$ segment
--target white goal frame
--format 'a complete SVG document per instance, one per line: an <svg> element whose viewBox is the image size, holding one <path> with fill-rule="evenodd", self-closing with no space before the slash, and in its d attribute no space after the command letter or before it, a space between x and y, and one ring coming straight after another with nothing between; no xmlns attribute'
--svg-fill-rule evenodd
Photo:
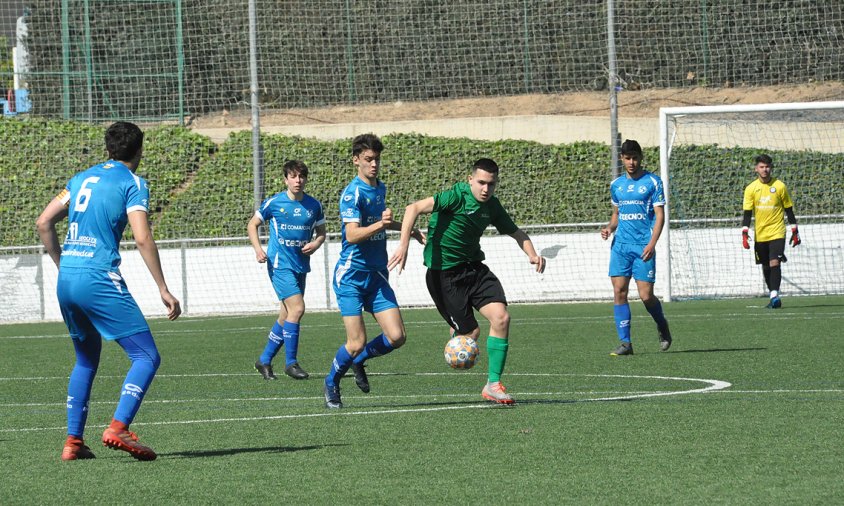
<svg viewBox="0 0 844 506"><path fill-rule="evenodd" d="M672 298L672 271L670 250L671 210L670 202L671 194L669 182L668 165L675 135L669 136L669 125L672 120L678 117L694 115L742 113L820 110L844 110L844 101L823 101L816 102L773 103L715 106L699 106L660 108L659 116L660 166L660 176L663 184L666 197L665 216L665 224L662 234L662 242L664 251L666 280L664 287L664 300L670 302Z"/></svg>

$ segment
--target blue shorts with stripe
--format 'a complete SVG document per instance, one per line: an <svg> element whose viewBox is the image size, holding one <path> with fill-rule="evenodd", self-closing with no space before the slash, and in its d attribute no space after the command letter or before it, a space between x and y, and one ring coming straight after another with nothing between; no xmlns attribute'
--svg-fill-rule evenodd
<svg viewBox="0 0 844 506"><path fill-rule="evenodd" d="M389 271L385 269L381 271L346 270L341 267L335 270L334 279L332 284L340 311L342 316L359 316L364 311L374 314L390 309L399 307L393 290L389 283Z"/></svg>
<svg viewBox="0 0 844 506"><path fill-rule="evenodd" d="M82 341L87 338L103 338L109 340L115 340L149 331L149 327L135 300L129 292L126 284L119 272L91 269L63 267L58 271L57 294L61 312L72 338Z"/></svg>
<svg viewBox="0 0 844 506"><path fill-rule="evenodd" d="M612 245L609 268L609 276L614 277L618 276L631 277L638 281L642 281L654 283L656 279L656 253L647 261L642 259L642 253L646 245L644 244L631 244L614 241Z"/></svg>
<svg viewBox="0 0 844 506"><path fill-rule="evenodd" d="M300 294L304 296L306 285L306 277L307 273L296 272L288 268L274 268L269 262L267 263L268 273L274 289L280 302L294 295Z"/></svg>

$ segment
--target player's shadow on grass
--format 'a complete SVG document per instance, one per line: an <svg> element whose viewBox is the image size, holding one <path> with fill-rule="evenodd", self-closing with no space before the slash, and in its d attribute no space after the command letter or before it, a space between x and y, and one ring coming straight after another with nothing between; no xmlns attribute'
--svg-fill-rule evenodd
<svg viewBox="0 0 844 506"><path fill-rule="evenodd" d="M159 453L159 457L184 458L198 458L228 456L233 455L251 453L286 453L302 451L319 450L329 446L348 446L347 445L318 445L295 447L284 446L266 447L242 448L238 448L211 450L190 451L166 453Z"/></svg>
<svg viewBox="0 0 844 506"><path fill-rule="evenodd" d="M748 347L744 348L721 348L699 349L674 350L667 352L667 354L678 353L699 353L722 352L730 352L753 351L766 351L769 349L765 347Z"/></svg>

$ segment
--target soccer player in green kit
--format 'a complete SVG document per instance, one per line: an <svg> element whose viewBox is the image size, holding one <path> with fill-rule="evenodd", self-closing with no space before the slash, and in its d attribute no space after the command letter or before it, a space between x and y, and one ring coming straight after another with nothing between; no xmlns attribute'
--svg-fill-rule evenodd
<svg viewBox="0 0 844 506"><path fill-rule="evenodd" d="M490 322L487 350L489 366L488 381L482 391L483 398L501 404L513 404L514 400L500 381L504 368L509 345L508 341L510 320L505 293L499 280L483 262L485 256L480 247L480 239L487 227L492 224L499 232L514 238L538 273L544 272L546 260L538 255L529 236L516 225L494 194L498 181L499 168L493 160L484 157L475 162L467 182L458 182L451 188L408 205L402 223L400 244L388 263L389 269L399 266L399 273L405 266L411 236L417 217L421 214L432 214L429 223L427 243L424 250L424 262L427 268L426 284L439 313L457 334L466 335L478 340L480 333L479 325L474 315L473 307Z"/></svg>

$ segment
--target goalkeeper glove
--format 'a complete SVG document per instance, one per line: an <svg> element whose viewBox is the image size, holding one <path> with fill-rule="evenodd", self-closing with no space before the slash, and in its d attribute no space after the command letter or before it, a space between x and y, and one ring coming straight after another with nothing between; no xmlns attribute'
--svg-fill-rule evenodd
<svg viewBox="0 0 844 506"><path fill-rule="evenodd" d="M790 243L792 247L796 247L798 245L802 242L798 234L798 229L796 225L792 227L792 234L789 243Z"/></svg>
<svg viewBox="0 0 844 506"><path fill-rule="evenodd" d="M744 249L750 249L749 240L749 228L745 226L742 230L742 245Z"/></svg>

